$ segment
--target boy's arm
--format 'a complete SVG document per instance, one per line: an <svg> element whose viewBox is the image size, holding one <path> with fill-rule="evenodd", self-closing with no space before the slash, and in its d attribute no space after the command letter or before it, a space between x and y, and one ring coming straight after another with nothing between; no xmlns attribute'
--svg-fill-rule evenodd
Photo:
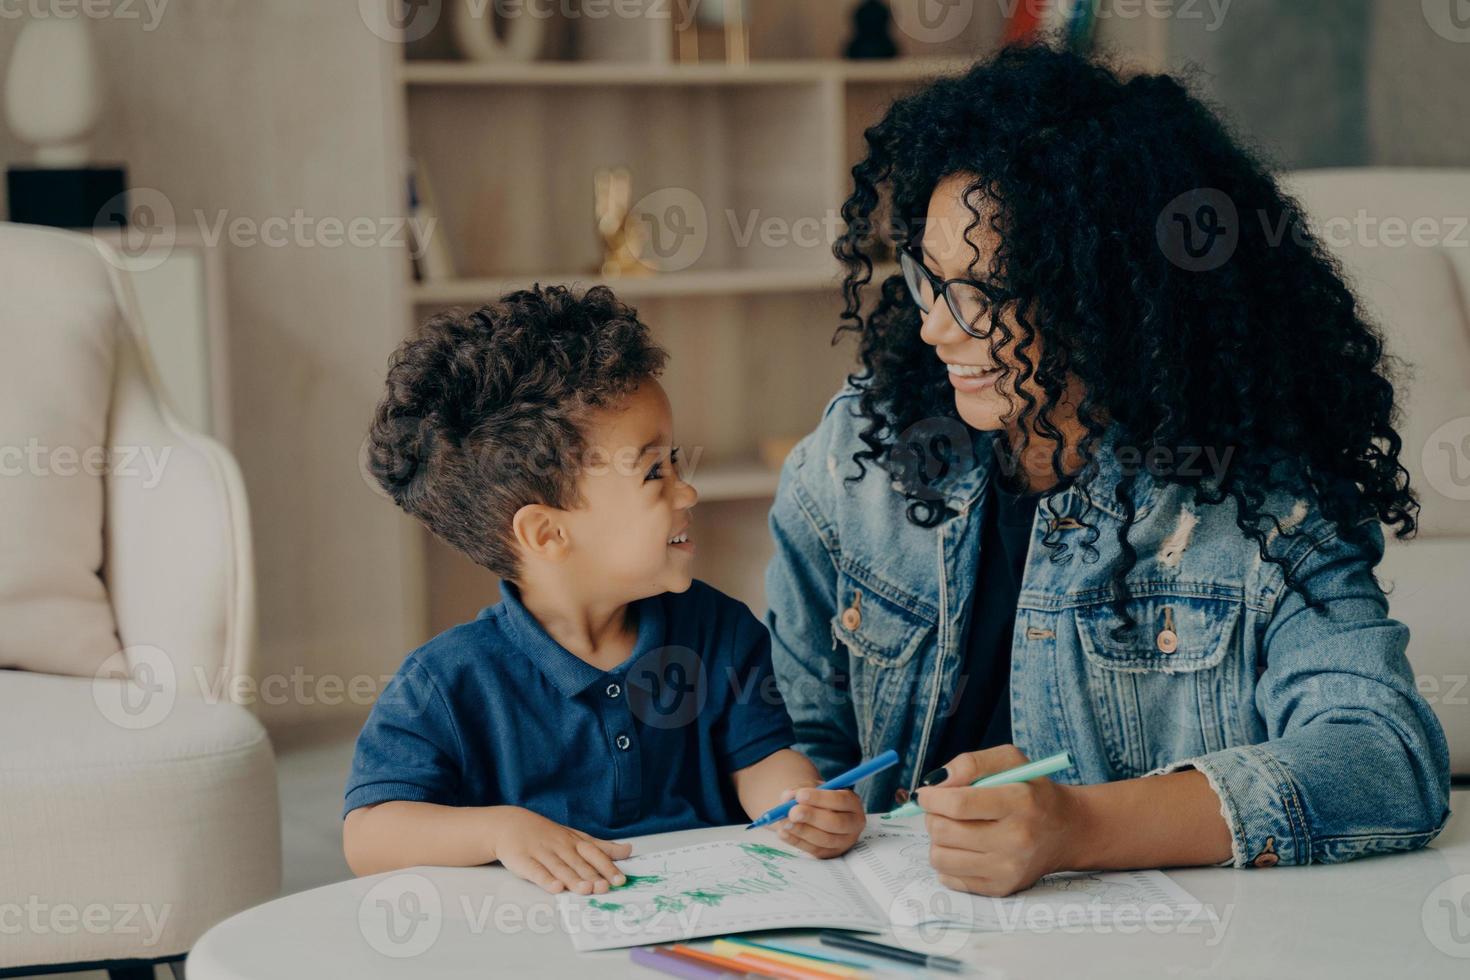
<svg viewBox="0 0 1470 980"><path fill-rule="evenodd" d="M553 893L564 888L581 894L600 893L626 881L612 861L628 857L632 846L621 842L601 841L516 806L460 807L412 801L389 801L355 809L346 816L343 833L344 854L353 874L364 875L422 865L451 866L476 866L499 861L513 872Z"/></svg>
<svg viewBox="0 0 1470 980"><path fill-rule="evenodd" d="M840 855L854 845L867 822L860 799L850 790L817 790L821 778L815 766L799 752L788 748L772 753L757 763L734 772L733 779L738 798L752 821L771 808L795 796L799 805L793 808L786 819L776 825L776 830L783 840L822 858Z"/></svg>
<svg viewBox="0 0 1470 980"><path fill-rule="evenodd" d="M494 841L492 807L457 807L410 801L389 801L356 809L346 815L343 831L344 855L351 870L359 876L421 865L446 866L478 866L496 861Z"/></svg>

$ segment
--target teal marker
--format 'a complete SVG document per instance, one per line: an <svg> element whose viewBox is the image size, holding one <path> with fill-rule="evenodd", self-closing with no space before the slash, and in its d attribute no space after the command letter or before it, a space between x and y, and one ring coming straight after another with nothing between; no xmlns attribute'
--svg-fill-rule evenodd
<svg viewBox="0 0 1470 980"><path fill-rule="evenodd" d="M986 787L1018 783L1052 775L1072 765L1068 753L1062 752L1044 758L979 778L971 783L971 787ZM882 816L884 820L903 818L924 812L916 800L912 800Z"/></svg>

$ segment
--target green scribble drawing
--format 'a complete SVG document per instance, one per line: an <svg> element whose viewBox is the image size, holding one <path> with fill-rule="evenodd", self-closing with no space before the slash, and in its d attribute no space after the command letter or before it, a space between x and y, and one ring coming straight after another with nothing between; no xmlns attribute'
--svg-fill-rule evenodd
<svg viewBox="0 0 1470 980"><path fill-rule="evenodd" d="M621 895L636 887L640 892L628 896L619 904L589 900L589 905L594 908L619 912L632 917L631 924L646 922L666 913L680 913L693 907L716 908L737 897L779 896L802 892L799 855L784 849L757 843L740 843L738 849L741 859L724 867L685 868L677 870L666 868L659 873L628 874L625 883L615 888Z"/></svg>
<svg viewBox="0 0 1470 980"><path fill-rule="evenodd" d="M679 896L660 895L653 898L653 905L655 912L676 912L681 910L686 907L687 903Z"/></svg>
<svg viewBox="0 0 1470 980"><path fill-rule="evenodd" d="M708 906L716 906L725 898L727 893L715 891L697 890L694 890L684 893L692 901Z"/></svg>
<svg viewBox="0 0 1470 980"><path fill-rule="evenodd" d="M625 880L624 884L612 886L612 890L624 890L645 885L658 884L664 880L662 876L656 875L625 875Z"/></svg>
<svg viewBox="0 0 1470 980"><path fill-rule="evenodd" d="M589 906L596 909L607 911L620 911L625 907L621 904L608 902L594 898L588 900Z"/></svg>

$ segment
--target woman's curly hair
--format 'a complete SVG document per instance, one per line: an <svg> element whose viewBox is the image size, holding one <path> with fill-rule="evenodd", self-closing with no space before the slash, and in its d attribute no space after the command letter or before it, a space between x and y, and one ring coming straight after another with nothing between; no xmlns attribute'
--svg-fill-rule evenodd
<svg viewBox="0 0 1470 980"><path fill-rule="evenodd" d="M391 356L384 395L376 409L366 445L365 469L391 499L449 544L500 577L515 580L520 569L510 527L521 506L534 503L569 509L580 502L577 483L587 449L584 430L592 411L610 406L662 371L667 358L635 311L602 285L578 294L563 286L534 286L471 312L452 310L433 316Z"/></svg>
<svg viewBox="0 0 1470 980"><path fill-rule="evenodd" d="M985 269L975 248L970 275L997 288L1003 298L988 314L996 348L1016 362L1017 430L1061 440L1053 415L1071 372L1086 386L1077 416L1086 433L1079 448L1089 460L1109 426L1117 426L1118 445L1142 448L1213 447L1229 465L1213 474L1159 473L1162 480L1193 487L1196 504L1235 500L1238 526L1315 609L1321 606L1293 580L1285 558L1268 553L1270 537L1293 534L1262 507L1277 488L1311 494L1344 538L1363 543L1373 517L1408 537L1415 531L1418 505L1401 460L1389 359L1333 258L1309 229L1303 211L1207 106L1169 75L1139 75L1126 82L1103 62L1036 45L1007 47L961 76L945 79L895 103L865 135L866 157L853 168L854 189L841 210L847 227L833 250L845 267L843 331L857 333L862 371L852 376L864 425L856 480L873 461L905 486L910 521L932 527L954 514L928 486L958 458L954 450L921 449L926 465L915 466L910 434L937 420L953 429L956 410L944 366L920 337L921 315L897 272L880 282L876 299L863 296L874 275L875 239L917 244L934 187L949 175L962 175L971 231L987 220L1001 243ZM1126 520L1116 531L1123 558L1112 571L1114 607L1128 629L1126 577L1138 559L1126 536L1137 515L1129 499L1137 471L1111 490ZM1173 223L1176 210L1201 219L1200 231L1221 231L1231 204L1238 215L1229 256L1201 256ZM1078 474L1064 471L1060 445L1051 457L1060 481L1046 496L1090 483L1098 470L1093 459ZM1085 521L1084 547L1096 561L1097 527ZM1031 378L1046 397L1039 403L1021 388ZM1018 332L1001 320L1013 311Z"/></svg>

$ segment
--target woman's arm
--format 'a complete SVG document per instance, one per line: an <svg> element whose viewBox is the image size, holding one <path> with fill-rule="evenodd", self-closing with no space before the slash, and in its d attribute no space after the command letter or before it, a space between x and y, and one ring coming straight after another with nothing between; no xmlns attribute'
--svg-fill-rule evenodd
<svg viewBox="0 0 1470 980"><path fill-rule="evenodd" d="M1388 603L1372 572L1382 554L1382 530L1370 524L1367 546L1350 543L1320 522L1311 534L1293 535L1287 548L1279 537L1273 550L1283 550L1302 586L1325 605L1322 612L1311 609L1298 591L1286 589L1279 567L1263 562L1260 573L1275 578L1278 597L1261 639L1264 665L1254 690L1255 708L1265 727L1267 740L1180 760L1155 772L1163 773L1189 767L1204 773L1220 800L1221 810L1231 827L1233 863L1237 866L1330 863L1368 854L1421 848L1442 829L1449 815L1449 757L1443 729L1419 691L1406 655L1409 628L1388 616Z"/></svg>
<svg viewBox="0 0 1470 980"><path fill-rule="evenodd" d="M832 529L826 525L809 479L808 459L822 460L815 441L825 431L821 427L794 448L783 465L777 495L768 521L776 550L764 576L768 610L765 621L770 634L772 663L797 736L797 748L828 778L856 766L861 752L853 706L837 678L847 670L846 651L834 648L830 623L836 612L836 572L832 557Z"/></svg>
<svg viewBox="0 0 1470 980"><path fill-rule="evenodd" d="M1371 572L1382 547L1380 530L1374 527L1367 550L1329 533L1314 539L1301 535L1288 553L1302 586L1326 605L1323 612L1312 610L1298 592L1281 589L1263 639L1265 668L1256 682L1255 706L1266 727L1267 740L1181 760L1135 780L1073 788L1046 781L980 790L962 785L976 776L1015 765L1022 757L1012 746L962 756L943 784L919 790L933 839L933 864L954 886L988 894L1010 894L1054 870L1174 866L1231 861L1236 867L1335 862L1373 853L1421 848L1442 829L1448 816L1448 750L1440 724L1418 691L1405 654L1409 630L1388 616L1387 603ZM1262 573L1279 574L1269 563Z"/></svg>
<svg viewBox="0 0 1470 980"><path fill-rule="evenodd" d="M1086 786L1070 786L1043 779L1007 786L977 789L969 786L975 779L1028 761L1016 747L1008 745L961 755L946 765L944 782L918 791L931 841L931 862L948 887L989 895L1007 895L1030 886L1043 875L1060 870L1110 870L1220 863L1231 858L1230 827L1222 816L1220 801L1201 772L1182 772Z"/></svg>

